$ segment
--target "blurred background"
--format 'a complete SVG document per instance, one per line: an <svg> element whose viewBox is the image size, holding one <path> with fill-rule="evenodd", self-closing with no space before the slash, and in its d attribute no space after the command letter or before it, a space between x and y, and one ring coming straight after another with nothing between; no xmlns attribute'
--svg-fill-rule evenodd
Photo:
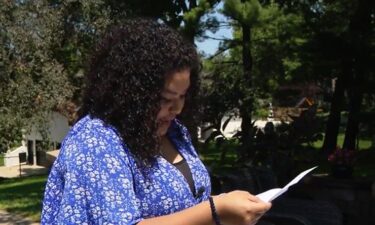
<svg viewBox="0 0 375 225"><path fill-rule="evenodd" d="M189 128L196 147L211 174L214 194L241 188L256 194L274 187L281 187L300 172L313 166L320 166L315 171L274 204L273 209L260 224L374 224L375 202L375 126L374 25L375 19L374 0L159 0L0 0L0 209L35 222L39 221L41 200L48 170L57 155L63 138L77 118L84 75L89 56L98 38L110 26L130 18L142 16L155 18L179 30L188 40L196 45L202 60L202 88L198 109L184 113L181 118Z"/></svg>

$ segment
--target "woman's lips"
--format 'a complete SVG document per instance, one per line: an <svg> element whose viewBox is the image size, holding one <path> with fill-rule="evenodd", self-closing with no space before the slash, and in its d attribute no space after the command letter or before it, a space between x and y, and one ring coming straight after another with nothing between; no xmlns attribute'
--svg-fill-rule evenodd
<svg viewBox="0 0 375 225"><path fill-rule="evenodd" d="M160 120L160 124L163 125L165 125L170 124L173 119L165 119L167 120L163 119L165 120Z"/></svg>
<svg viewBox="0 0 375 225"><path fill-rule="evenodd" d="M175 118L169 118L165 119L160 119L160 121L165 122L170 122Z"/></svg>
<svg viewBox="0 0 375 225"><path fill-rule="evenodd" d="M161 124L168 124L172 121L167 120L163 120L162 119Z"/></svg>

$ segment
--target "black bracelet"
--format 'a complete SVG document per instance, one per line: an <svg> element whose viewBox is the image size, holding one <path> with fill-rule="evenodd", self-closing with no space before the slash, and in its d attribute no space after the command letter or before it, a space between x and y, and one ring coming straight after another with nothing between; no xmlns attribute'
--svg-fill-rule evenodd
<svg viewBox="0 0 375 225"><path fill-rule="evenodd" d="M215 205L212 197L210 195L209 200L210 205L212 216L212 217L216 225L222 225L220 221L219 217L216 211Z"/></svg>

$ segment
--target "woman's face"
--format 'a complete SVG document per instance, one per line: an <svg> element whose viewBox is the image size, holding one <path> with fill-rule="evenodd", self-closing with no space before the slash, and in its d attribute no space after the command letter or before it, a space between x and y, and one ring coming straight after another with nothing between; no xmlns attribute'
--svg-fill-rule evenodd
<svg viewBox="0 0 375 225"><path fill-rule="evenodd" d="M179 114L180 114L184 106L186 93L190 85L190 69L185 69L178 72L173 73L167 76L164 85L161 95L161 107L159 113L158 111L157 120L158 125L157 134L160 136L164 136L167 132L172 120Z"/></svg>

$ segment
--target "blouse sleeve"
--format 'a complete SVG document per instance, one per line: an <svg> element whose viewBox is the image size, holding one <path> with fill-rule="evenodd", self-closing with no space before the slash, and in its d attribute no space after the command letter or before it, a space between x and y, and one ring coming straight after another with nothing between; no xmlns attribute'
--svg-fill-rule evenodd
<svg viewBox="0 0 375 225"><path fill-rule="evenodd" d="M132 169L129 162L128 156L120 144L114 142L114 141L96 136L85 137L78 139L72 141L65 146L65 166L64 183L59 206L59 212L56 220L57 224L108 224L131 225L136 224L142 220L139 208L140 203L135 194L134 189Z"/></svg>

